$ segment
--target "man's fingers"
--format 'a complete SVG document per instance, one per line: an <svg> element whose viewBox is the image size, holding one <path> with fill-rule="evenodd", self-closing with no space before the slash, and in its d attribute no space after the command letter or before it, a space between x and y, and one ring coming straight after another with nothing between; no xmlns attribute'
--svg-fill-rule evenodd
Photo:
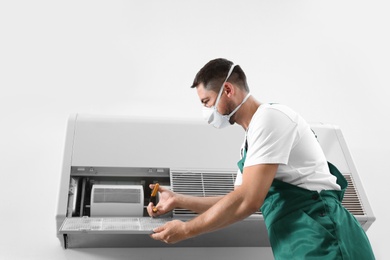
<svg viewBox="0 0 390 260"><path fill-rule="evenodd" d="M165 228L164 226L160 226L158 227L153 229L153 233L150 235L153 239L162 241L166 242L164 240L164 235L163 237L162 230L163 232Z"/></svg>
<svg viewBox="0 0 390 260"><path fill-rule="evenodd" d="M151 215L152 217L153 211L152 213L152 209L154 205L152 202L150 202L147 207L147 211L150 217Z"/></svg>
<svg viewBox="0 0 390 260"><path fill-rule="evenodd" d="M157 184L151 184L150 183L149 188L153 190L156 185ZM160 192L161 187L160 184L158 189Z"/></svg>
<svg viewBox="0 0 390 260"><path fill-rule="evenodd" d="M149 215L149 216L154 217L155 217L159 216L158 212L161 210L159 210L160 208L157 204L156 206L151 202L150 202L147 207L147 211Z"/></svg>

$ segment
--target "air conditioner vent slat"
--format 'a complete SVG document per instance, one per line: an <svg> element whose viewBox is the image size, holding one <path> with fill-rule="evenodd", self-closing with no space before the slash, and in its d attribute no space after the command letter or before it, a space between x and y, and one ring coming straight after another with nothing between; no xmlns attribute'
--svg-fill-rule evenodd
<svg viewBox="0 0 390 260"><path fill-rule="evenodd" d="M345 192L343 201L342 203L345 208L352 214L356 216L359 215L365 215L365 212L362 206L362 204L360 200L359 195L356 188L351 174L344 174L344 176L348 182L348 186Z"/></svg>
<svg viewBox="0 0 390 260"><path fill-rule="evenodd" d="M234 189L234 184L235 172L206 172L202 171L196 172L189 172L171 171L171 179L173 191L183 194L202 197L211 196L219 196L226 195ZM348 186L344 195L344 198L342 203L346 209L354 215L365 215L363 207L356 189L351 174L345 174L344 176L348 182ZM174 215L182 215L195 216L197 213L183 209L174 209ZM261 211L254 213L257 214L261 214Z"/></svg>

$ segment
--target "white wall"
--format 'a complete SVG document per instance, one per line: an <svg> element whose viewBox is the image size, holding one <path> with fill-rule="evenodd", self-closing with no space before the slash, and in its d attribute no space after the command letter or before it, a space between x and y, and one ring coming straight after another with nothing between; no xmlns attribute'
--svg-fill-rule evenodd
<svg viewBox="0 0 390 260"><path fill-rule="evenodd" d="M194 90L189 88L197 71L209 60L218 57L225 57L241 65L246 72L252 92L260 101L285 103L303 115L308 121L338 124L343 131L377 219L367 232L378 259L388 259L390 255L385 244L389 230L388 217L385 213L388 204L387 183L389 179L386 163L389 156L389 71L390 67L389 12L388 1L302 1L260 1L194 0L105 1L9 1L0 1L0 109L1 113L0 158L1 188L0 259L150 259L159 254L160 259L257 259L264 253L263 259L272 259L270 249L198 249L182 250L100 249L62 250L56 237L54 220L67 118L71 113L120 114L146 116L200 117L201 107Z"/></svg>

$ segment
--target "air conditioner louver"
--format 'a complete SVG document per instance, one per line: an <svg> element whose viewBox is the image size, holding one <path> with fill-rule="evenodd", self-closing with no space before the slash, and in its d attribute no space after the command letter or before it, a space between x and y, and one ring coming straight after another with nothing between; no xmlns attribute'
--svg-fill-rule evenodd
<svg viewBox="0 0 390 260"><path fill-rule="evenodd" d="M348 186L344 195L344 198L342 203L347 210L352 214L356 216L359 215L364 215L366 214L364 210L355 186L351 175L349 174L344 174L344 176L348 182Z"/></svg>
<svg viewBox="0 0 390 260"><path fill-rule="evenodd" d="M226 195L234 189L235 172L189 172L171 171L172 190L175 192L188 195L204 197ZM345 174L344 176L348 183L348 187L346 190L342 204L349 211L354 215L365 215L364 211L352 178L351 174ZM173 213L177 216L180 215L197 215L193 212L185 209L175 209ZM261 214L261 211L254 213L257 214Z"/></svg>

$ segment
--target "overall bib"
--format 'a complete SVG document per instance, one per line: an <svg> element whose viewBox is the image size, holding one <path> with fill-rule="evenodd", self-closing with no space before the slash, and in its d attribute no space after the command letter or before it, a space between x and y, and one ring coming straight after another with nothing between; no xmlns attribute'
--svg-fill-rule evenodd
<svg viewBox="0 0 390 260"><path fill-rule="evenodd" d="M341 259L366 260L375 259L370 243L365 233L360 224L351 213L344 208L341 203L347 185L347 181L334 165L328 163L330 172L337 177L337 182L341 187L341 191L331 190L324 190L320 192L308 190L285 182L274 179L272 184L261 209L264 218L273 252L275 259L322 259ZM243 158L237 163L242 173L246 155L246 148L243 152Z"/></svg>

